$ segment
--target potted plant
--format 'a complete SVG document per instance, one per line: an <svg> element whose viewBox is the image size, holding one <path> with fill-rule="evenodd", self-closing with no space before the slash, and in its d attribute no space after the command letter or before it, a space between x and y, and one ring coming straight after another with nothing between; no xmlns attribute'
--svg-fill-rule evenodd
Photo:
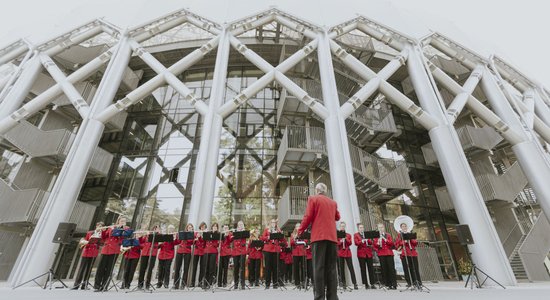
<svg viewBox="0 0 550 300"><path fill-rule="evenodd" d="M461 276L463 281L465 281L467 277L471 272L472 268L472 264L470 260L464 260L464 258L460 258L458 262L458 271Z"/></svg>

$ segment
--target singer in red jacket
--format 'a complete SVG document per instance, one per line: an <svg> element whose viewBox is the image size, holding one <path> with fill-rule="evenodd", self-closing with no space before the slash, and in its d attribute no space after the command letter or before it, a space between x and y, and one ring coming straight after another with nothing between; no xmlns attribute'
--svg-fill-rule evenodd
<svg viewBox="0 0 550 300"><path fill-rule="evenodd" d="M82 248L81 260L78 272L77 273L73 288L71 289L75 290L80 287L82 290L86 289L86 285L87 285L93 264L99 252L99 241L101 237L101 230L100 228L104 226L104 222L98 222L96 225L96 230L88 231L85 237L81 240L79 244ZM90 244L90 242L93 236L93 240Z"/></svg>
<svg viewBox="0 0 550 300"><path fill-rule="evenodd" d="M124 267L123 282L122 289L130 289L131 283L133 280L134 274L140 257L141 251L140 245L136 246L131 246L122 248L124 260ZM134 238L130 240L135 240Z"/></svg>
<svg viewBox="0 0 550 300"><path fill-rule="evenodd" d="M260 247L253 247L252 244L253 241L259 240L258 236L259 232L253 229L250 233L249 245L248 250L248 262L249 278L249 282L250 286L254 286L258 287L260 278L260 270L261 260L263 256L262 253L263 243L255 242L260 244Z"/></svg>
<svg viewBox="0 0 550 300"><path fill-rule="evenodd" d="M345 264L346 264L350 273L351 279L355 289L357 290L358 288L352 261L352 255L350 247L352 245L352 241L351 234L345 232L346 228L346 222L340 222L339 231L345 233L345 238L341 238L339 241L337 249L338 249L338 260L339 282L341 286L346 287L347 285L345 273Z"/></svg>
<svg viewBox="0 0 550 300"><path fill-rule="evenodd" d="M146 289L149 290L151 286L151 282L152 272L154 268L156 262L156 258L158 251L158 242L154 242L153 246L153 238L160 232L158 227L160 226L156 225L151 228L151 231L143 231L139 234L143 235L139 239L141 251L140 265L138 279L138 289L142 289L145 283ZM149 241L149 237L151 237L151 241Z"/></svg>
<svg viewBox="0 0 550 300"><path fill-rule="evenodd" d="M247 250L247 243L246 239L235 239L233 235L230 235L229 242L233 244L232 254L234 265L234 275L233 273L234 281L234 289L238 289L239 283L240 282L242 291L245 289L245 266ZM240 221L237 223L237 227L236 231L239 232L245 231L245 226L243 221ZM224 275L227 277L227 274Z"/></svg>
<svg viewBox="0 0 550 300"><path fill-rule="evenodd" d="M397 286L396 277L396 273L394 263L394 252L393 254L394 244L391 235L385 231L385 226L382 224L378 224L377 226L380 233L380 237L374 239L374 243L375 249L379 258L382 272L382 276L384 280L385 285L390 289L395 290Z"/></svg>
<svg viewBox="0 0 550 300"><path fill-rule="evenodd" d="M375 276L373 264L373 253L372 249L373 245L373 240L365 238L364 226L361 224L357 224L358 232L354 234L354 243L357 247L357 255L359 262L361 273L362 282L365 286L366 289L369 289L369 282L370 284L370 288L375 289L375 280L374 276ZM368 271L368 280L367 277L367 269Z"/></svg>
<svg viewBox="0 0 550 300"><path fill-rule="evenodd" d="M180 285L183 286L187 286L188 277L192 250L193 240L179 240L176 256L174 274L174 289L179 289ZM186 225L185 230L187 232L194 232L194 225L190 223ZM180 277L182 266L183 264L183 277Z"/></svg>
<svg viewBox="0 0 550 300"><path fill-rule="evenodd" d="M218 287L223 287L227 286L227 279L229 263L230 258L232 255L231 243L232 241L232 233L229 229L229 225L222 225L222 232L223 236L221 241L220 250L220 258L217 277Z"/></svg>
<svg viewBox="0 0 550 300"><path fill-rule="evenodd" d="M170 242L164 242L160 243L159 248L159 252L157 257L159 262L158 267L158 275L157 288L164 286L165 289L169 287L171 264L173 259L175 255L175 247L179 242L179 240L175 239L175 226L169 225L167 228L167 235L174 234L174 239Z"/></svg>
<svg viewBox="0 0 550 300"><path fill-rule="evenodd" d="M305 214L300 224L299 234L303 233L311 224L311 234L312 250L315 261L313 264L314 268L313 278L314 292L314 299L317 300L327 299L332 300L337 300L337 285L336 262L337 258L336 249L337 240L335 226L335 221L340 220L340 215L338 211L336 202L326 196L327 190L327 186L322 183L318 183L315 188L316 195L309 196Z"/></svg>
<svg viewBox="0 0 550 300"><path fill-rule="evenodd" d="M395 242L397 250L401 250L401 254L400 256L404 271L407 284L407 288L413 285L422 287L422 283L419 270L418 259L418 254L416 248L418 243L416 239L404 240L402 239L402 235L410 232L406 223L402 223L400 226L401 230Z"/></svg>
<svg viewBox="0 0 550 300"><path fill-rule="evenodd" d="M198 280L200 286L203 282L206 265L206 259L204 255L204 251L206 246L206 242L203 238L203 233L207 231L207 225L205 222L201 222L199 226L199 231L195 233L194 247L193 254L193 263L192 278L190 286L194 287L196 283L196 279L197 271L199 271L199 276Z"/></svg>
<svg viewBox="0 0 550 300"><path fill-rule="evenodd" d="M206 281L202 288L205 288L208 286L213 285L215 279L217 267L217 259L218 253L219 239L214 240L207 240L204 253L206 257L206 264L205 277ZM211 231L213 234L218 233L219 235L219 227L217 223L213 223L211 226Z"/></svg>
<svg viewBox="0 0 550 300"><path fill-rule="evenodd" d="M281 231L278 227L276 219L271 219L269 227L265 229L261 238L265 243L263 249L265 268L265 277L266 289L269 289L272 281L273 283L273 288L278 288L279 284L277 276L278 272L278 259L281 249L280 244L283 240L283 238L277 239L270 238L272 233L281 233Z"/></svg>
<svg viewBox="0 0 550 300"><path fill-rule="evenodd" d="M294 273L294 278L295 284L298 288L302 288L302 283L304 283L304 276L306 249L306 244L305 240L301 239L298 231L300 227L300 223L296 223L293 233L291 234L290 243L292 249L292 253Z"/></svg>
<svg viewBox="0 0 550 300"><path fill-rule="evenodd" d="M101 255L96 273L94 284L94 291L96 292L104 290L107 290L108 286L116 260L120 251L121 243L123 238L120 234L122 230L129 229L126 225L126 218L123 216L119 216L115 225L109 227L102 231L102 238L104 245L101 251Z"/></svg>

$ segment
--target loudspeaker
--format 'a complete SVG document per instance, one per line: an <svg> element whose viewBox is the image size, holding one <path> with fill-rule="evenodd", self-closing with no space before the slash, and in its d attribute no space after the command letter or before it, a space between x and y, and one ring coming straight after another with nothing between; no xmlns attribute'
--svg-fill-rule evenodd
<svg viewBox="0 0 550 300"><path fill-rule="evenodd" d="M474 241L468 224L460 224L455 226L459 242L463 245L469 245L474 244Z"/></svg>
<svg viewBox="0 0 550 300"><path fill-rule="evenodd" d="M76 229L76 224L74 223L65 223L61 222L63 223L59 223L57 230L52 241L53 243L64 244L69 244L72 237Z"/></svg>

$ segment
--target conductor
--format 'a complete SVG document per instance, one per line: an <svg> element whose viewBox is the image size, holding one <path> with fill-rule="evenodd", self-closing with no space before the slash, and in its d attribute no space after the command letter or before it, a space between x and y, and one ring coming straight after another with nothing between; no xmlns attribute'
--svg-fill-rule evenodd
<svg viewBox="0 0 550 300"><path fill-rule="evenodd" d="M333 300L337 300L337 276L336 271L337 249L337 239L335 226L335 222L341 218L335 201L326 196L327 190L327 186L322 183L318 183L315 188L316 195L308 197L308 201L306 211L301 223L298 233L301 234L311 225L311 236L313 264L314 300L320 300L324 299Z"/></svg>

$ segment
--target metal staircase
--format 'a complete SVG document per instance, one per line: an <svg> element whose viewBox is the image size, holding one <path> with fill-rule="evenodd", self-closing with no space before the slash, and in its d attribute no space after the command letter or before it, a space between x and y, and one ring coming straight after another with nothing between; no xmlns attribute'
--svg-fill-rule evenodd
<svg viewBox="0 0 550 300"><path fill-rule="evenodd" d="M20 189L0 178L0 200L0 225L8 225L12 226L17 225L26 225L35 224L39 216L49 195L48 192L38 189Z"/></svg>
<svg viewBox="0 0 550 300"><path fill-rule="evenodd" d="M520 256L519 251L524 242L527 235L523 235L519 241L509 257L510 264L512 268L514 274L517 280L528 280L528 276Z"/></svg>
<svg viewBox="0 0 550 300"><path fill-rule="evenodd" d="M480 151L490 151L504 139L492 128L487 126L479 128L468 125L460 126L456 130L464 152L470 155ZM430 142L421 147L426 165L438 167L438 163L437 158Z"/></svg>
<svg viewBox="0 0 550 300"><path fill-rule="evenodd" d="M408 173L408 169L405 162L379 158L367 152L356 146L350 145L350 153L354 174L355 185L358 190L366 194L369 200L378 202L390 200L412 188L411 182ZM306 175L311 168L318 168L324 171L329 172L329 164L326 149L325 135L323 128L315 127L286 126L277 155L277 166L278 174L283 176L296 175Z"/></svg>
<svg viewBox="0 0 550 300"><path fill-rule="evenodd" d="M348 136L357 146L370 153L373 153L399 132L396 126L391 109L382 101L384 99L378 99L376 107L370 107L362 106L345 120L345 124ZM278 108L277 119L279 126L292 125L303 125L303 116L308 116L323 122L316 114L311 113L308 107L292 95L288 94L284 88L281 94L280 104ZM307 92L311 97L322 100L321 84L315 80L294 78L293 80ZM339 93L339 99L342 104L349 99L345 94Z"/></svg>
<svg viewBox="0 0 550 300"><path fill-rule="evenodd" d="M55 165L65 160L68 154L75 137L75 134L66 129L61 129L44 131L26 121L21 121L18 125L5 134L2 143L14 152L27 155L31 157L40 159L50 164ZM112 154L98 147L95 152L94 157L89 169L90 176L106 176L108 172L113 158Z"/></svg>

